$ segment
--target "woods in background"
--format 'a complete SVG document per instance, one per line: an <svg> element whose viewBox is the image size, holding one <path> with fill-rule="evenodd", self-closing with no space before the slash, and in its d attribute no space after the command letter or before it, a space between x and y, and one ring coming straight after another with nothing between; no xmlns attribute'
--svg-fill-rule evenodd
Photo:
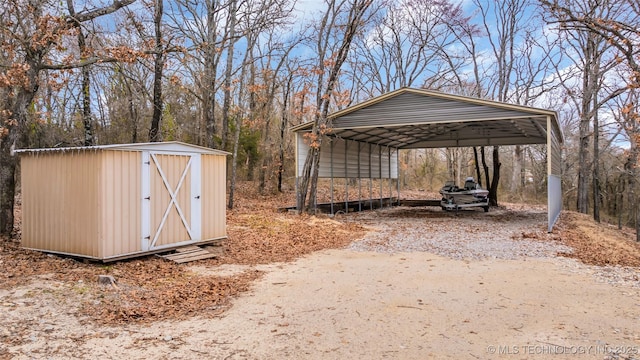
<svg viewBox="0 0 640 360"><path fill-rule="evenodd" d="M94 1L6 0L0 10L0 233L11 234L18 162L11 149L176 140L229 151L229 207L233 207L236 180L255 180L263 193L293 187L293 138L287 128L310 120L315 126L307 142L319 146L331 128L327 114L401 87L418 87L558 111L565 138L563 181L565 207L636 228L640 221L638 171L640 60L640 5L634 0L523 0L459 2L442 0L329 0L303 3L292 0L211 0L201 1L116 0ZM494 203L501 197L530 201L544 200L546 188L546 149L540 145L467 149L417 150L401 152L401 181L405 187L438 189L444 180L475 176L490 191ZM315 196L314 173L318 155L310 152L307 177L302 205L309 204Z"/></svg>

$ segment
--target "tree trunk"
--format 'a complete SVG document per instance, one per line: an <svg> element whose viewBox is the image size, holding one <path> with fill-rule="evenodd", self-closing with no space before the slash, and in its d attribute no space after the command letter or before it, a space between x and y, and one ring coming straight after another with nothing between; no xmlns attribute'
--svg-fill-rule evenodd
<svg viewBox="0 0 640 360"><path fill-rule="evenodd" d="M95 145L95 141L92 129L92 119L90 95L90 65L81 67L82 81L82 101L83 121L84 137L83 146L91 146ZM81 61L82 60L86 59L86 38L79 22L74 20L74 25L77 29L78 33L77 37ZM75 19L76 14L72 0L67 0L67 7L71 18Z"/></svg>
<svg viewBox="0 0 640 360"><path fill-rule="evenodd" d="M523 174L524 170L523 163L523 149L520 145L516 145L514 151L514 164L513 169L510 189L512 193L521 193L524 181L523 180Z"/></svg>
<svg viewBox="0 0 640 360"><path fill-rule="evenodd" d="M92 127L92 115L91 111L90 90L90 75L89 66L84 66L81 71L82 73L83 115L84 139L84 146L91 146L95 145L95 142ZM81 38L85 38L84 37L81 32L77 35Z"/></svg>
<svg viewBox="0 0 640 360"><path fill-rule="evenodd" d="M446 151L446 158L448 177L452 180L456 181L455 173L455 169L453 157L453 153L451 148L447 148Z"/></svg>
<svg viewBox="0 0 640 360"><path fill-rule="evenodd" d="M482 181L481 177L480 166L478 156L477 146L476 148L474 145L473 149L474 155L474 162L476 174L476 178L478 183L481 188L482 186Z"/></svg>
<svg viewBox="0 0 640 360"><path fill-rule="evenodd" d="M289 111L288 107L291 88L291 76L288 81L285 85L283 96L283 102L282 115L280 127L279 150L278 176L277 191L282 192L283 175L284 171L285 151L285 140L286 130L288 126L289 121L288 120Z"/></svg>
<svg viewBox="0 0 640 360"><path fill-rule="evenodd" d="M636 240L640 243L640 212L638 208L639 197L638 196L638 178L640 175L638 172L640 157L640 149L638 146L637 142L632 140L627 161L624 166L625 173L627 176L627 188L629 193L628 198L628 211L629 213L628 224L632 226L636 229Z"/></svg>
<svg viewBox="0 0 640 360"><path fill-rule="evenodd" d="M493 150L493 174L491 184L489 191L489 201L491 206L498 206L498 188L500 177L500 172L501 164L499 158L499 147L494 145Z"/></svg>
<svg viewBox="0 0 640 360"><path fill-rule="evenodd" d="M8 128L9 132L5 137L0 140L0 230L0 234L10 236L13 230L14 222L15 184L16 172L18 159L15 155L11 155L11 150L13 147L20 146L17 125L10 125Z"/></svg>
<svg viewBox="0 0 640 360"><path fill-rule="evenodd" d="M579 135L579 159L577 199L577 211L585 214L589 212L589 177L592 170L593 163L589 158L589 147L590 127L592 108L592 101L594 93L593 78L592 71L595 53L595 44L593 39L593 35L589 35L584 46L584 67L582 77L582 94L580 114Z"/></svg>
<svg viewBox="0 0 640 360"><path fill-rule="evenodd" d="M600 189L599 156L599 121L597 111L593 117L593 180L592 178L593 186L593 192L594 212L593 217L596 222L600 222ZM594 93L594 104L597 100L597 97Z"/></svg>
<svg viewBox="0 0 640 360"><path fill-rule="evenodd" d="M37 66L40 54L36 54L35 59L25 59L25 63L29 66L26 75L28 86L21 86L17 88L10 111L9 118L4 122L4 126L7 131L6 135L0 138L0 234L4 235L11 236L14 228L14 211L16 188L15 190L18 160L17 156L12 154L13 149L23 147L24 140L23 135L24 128L27 122L27 109L32 102L38 89L38 78L39 70ZM2 114L0 111L0 119L3 119Z"/></svg>
<svg viewBox="0 0 640 360"><path fill-rule="evenodd" d="M241 130L242 122L242 117L238 115L236 127L234 133L234 142L232 155L231 174L229 193L228 204L228 209L233 209L234 205L234 201L236 185L237 175L237 157L239 149L239 142Z"/></svg>
<svg viewBox="0 0 640 360"><path fill-rule="evenodd" d="M487 163L486 164L485 149L483 145L480 149L481 149L481 157L482 165L485 177L485 182L487 190L489 190L490 186L490 182L489 171Z"/></svg>
<svg viewBox="0 0 640 360"><path fill-rule="evenodd" d="M129 115L131 123L131 143L138 143L138 113L136 107L134 103L133 92L130 85L127 80L128 101Z"/></svg>
<svg viewBox="0 0 640 360"><path fill-rule="evenodd" d="M164 54L162 40L161 23L163 12L163 0L156 0L155 3L154 17L155 35L155 55L154 74L153 113L150 131L149 132L149 142L158 142L162 140L160 129L163 108L162 85L162 81L164 62Z"/></svg>
<svg viewBox="0 0 640 360"><path fill-rule="evenodd" d="M309 193L309 187L311 176L311 171L316 158L318 153L318 151L315 147L311 146L307 155L303 168L302 172L299 178L297 200L297 209L300 211L305 211L309 212L311 207L305 208L307 201L307 197ZM314 132L312 129L312 135Z"/></svg>
<svg viewBox="0 0 640 360"><path fill-rule="evenodd" d="M216 34L217 24L215 15L217 10L216 8L217 0L207 10L207 42L205 46L204 57L204 78L201 85L203 104L202 112L205 131L203 144L210 148L216 148L215 136L217 131L215 115L215 83L217 75L217 65L219 58L216 48Z"/></svg>
<svg viewBox="0 0 640 360"><path fill-rule="evenodd" d="M462 178L462 173L461 175L462 169L462 155L460 150L462 149L458 148L455 148L456 158L455 156L456 162L456 183L459 184L463 184L464 180Z"/></svg>
<svg viewBox="0 0 640 360"><path fill-rule="evenodd" d="M246 106L243 106L242 96L245 94L245 87L247 83L246 78L246 71L247 67L250 67L251 77L248 82L249 84L253 85L255 81L255 76L253 67L254 59L253 50L254 52L255 38L250 34L246 37L247 51L243 60L238 92L238 107L240 111L236 118L236 125L234 133L234 142L232 155L231 174L231 179L227 209L233 209L234 205L235 193L237 177L237 161L241 131L242 131L243 121L246 115ZM251 94L250 96L249 105L249 117L255 117L256 115L253 110L254 106L254 100Z"/></svg>
<svg viewBox="0 0 640 360"><path fill-rule="evenodd" d="M222 150L226 150L229 124L229 116L231 101L231 92L233 68L234 48L235 40L236 8L236 1L232 0L230 3L229 12L229 25L228 38L229 44L227 49L227 53L224 88L224 94L222 114L222 123L221 146Z"/></svg>

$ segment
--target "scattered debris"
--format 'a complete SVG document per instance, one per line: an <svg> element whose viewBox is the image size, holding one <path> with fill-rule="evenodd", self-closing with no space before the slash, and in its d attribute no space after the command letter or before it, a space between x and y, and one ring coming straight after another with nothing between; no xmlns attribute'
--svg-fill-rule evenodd
<svg viewBox="0 0 640 360"><path fill-rule="evenodd" d="M207 247L192 245L190 246L186 246L175 249L175 251L167 254L160 254L159 256L167 260L173 261L177 263L183 263L206 259L215 258L221 255L222 251L217 250L223 248L220 246L205 246Z"/></svg>
<svg viewBox="0 0 640 360"><path fill-rule="evenodd" d="M102 285L110 285L116 287L117 287L116 281L114 277L110 275L98 275L98 283Z"/></svg>

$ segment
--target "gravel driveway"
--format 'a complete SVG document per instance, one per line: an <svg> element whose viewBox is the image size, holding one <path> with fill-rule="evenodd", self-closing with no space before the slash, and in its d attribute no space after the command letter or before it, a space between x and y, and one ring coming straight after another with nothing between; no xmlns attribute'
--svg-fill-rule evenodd
<svg viewBox="0 0 640 360"><path fill-rule="evenodd" d="M372 212L355 213L346 215L350 221L357 221L375 230L369 233L365 238L350 245L349 249L359 251L372 251L390 253L424 251L454 259L478 260L483 259L517 259L523 257L555 257L558 252L571 252L571 248L555 242L552 235L547 234L546 227L547 212L542 210L515 211L502 208L492 208L491 212L485 213L481 210L463 210L456 213L443 211L438 208L415 208L401 207Z"/></svg>

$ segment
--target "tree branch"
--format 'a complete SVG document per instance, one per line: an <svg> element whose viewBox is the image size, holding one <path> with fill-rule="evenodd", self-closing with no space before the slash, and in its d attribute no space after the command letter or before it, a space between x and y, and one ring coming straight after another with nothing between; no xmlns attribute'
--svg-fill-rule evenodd
<svg viewBox="0 0 640 360"><path fill-rule="evenodd" d="M129 5L133 4L136 0L116 0L110 5L89 11L90 12L76 14L70 21L74 23L80 23L95 19L95 18L115 12L120 9Z"/></svg>

